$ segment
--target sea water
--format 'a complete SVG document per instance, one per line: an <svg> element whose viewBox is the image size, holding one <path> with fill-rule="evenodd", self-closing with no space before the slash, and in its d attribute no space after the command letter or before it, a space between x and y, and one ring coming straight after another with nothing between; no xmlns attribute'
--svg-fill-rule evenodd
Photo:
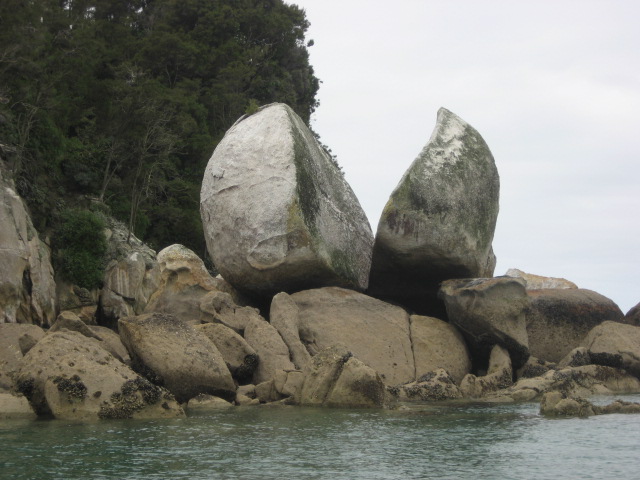
<svg viewBox="0 0 640 480"><path fill-rule="evenodd" d="M539 416L537 403L522 404L422 405L400 410L360 410L287 407L238 407L229 410L196 415L183 419L148 421L125 420L76 423L56 420L0 421L0 479L375 479L640 479L640 415L605 415L587 418L551 419ZM622 397L630 401L640 401L640 396ZM600 403L613 400L599 397Z"/></svg>

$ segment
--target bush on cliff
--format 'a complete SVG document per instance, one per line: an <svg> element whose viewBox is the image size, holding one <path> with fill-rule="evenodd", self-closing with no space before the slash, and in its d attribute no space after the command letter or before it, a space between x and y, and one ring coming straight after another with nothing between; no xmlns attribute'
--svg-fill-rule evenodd
<svg viewBox="0 0 640 480"><path fill-rule="evenodd" d="M104 269L104 259L107 249L107 243L104 235L105 223L100 216L88 210L69 209L62 212L55 236L56 246L56 269L62 278L76 285L89 289L99 288L102 284Z"/></svg>

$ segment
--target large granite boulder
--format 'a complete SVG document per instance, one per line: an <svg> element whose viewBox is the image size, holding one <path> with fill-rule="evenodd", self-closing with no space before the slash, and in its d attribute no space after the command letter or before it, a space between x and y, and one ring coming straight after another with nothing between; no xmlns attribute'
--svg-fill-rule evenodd
<svg viewBox="0 0 640 480"><path fill-rule="evenodd" d="M478 365L485 363L494 344L501 345L510 353L514 368L518 369L526 362L529 356L528 340L526 326L526 315L528 303L524 280L510 277L496 277L498 278L461 279L444 281L439 292L445 304L449 321L460 329L465 337Z"/></svg>
<svg viewBox="0 0 640 480"><path fill-rule="evenodd" d="M156 290L151 296L145 308L145 313L156 312L174 315L184 322L198 325L203 318L211 315L202 311L201 302L208 293L214 292L218 293L223 292L229 296L230 301L234 299L233 290L223 279L211 277L203 262L193 251L179 244L174 244L160 251L157 256L160 273L159 283Z"/></svg>
<svg viewBox="0 0 640 480"><path fill-rule="evenodd" d="M163 386L173 393L181 403L201 393L215 395L229 400L235 397L235 385L223 358L213 342L202 332L197 330L190 325L169 314L152 313L134 317L127 317L119 319L119 329L121 338L131 357L132 367L157 385Z"/></svg>
<svg viewBox="0 0 640 480"><path fill-rule="evenodd" d="M428 373L440 369L446 370L455 383L459 384L466 374L470 373L472 366L468 350L463 337L456 327L437 318L413 315L409 318L411 322L411 337L414 355L416 374L417 379Z"/></svg>
<svg viewBox="0 0 640 480"><path fill-rule="evenodd" d="M102 348L98 341L74 331L58 331L47 335L22 358L16 378L17 387L29 400L35 411L40 415L51 415L63 419L132 418L168 418L184 416L183 411L170 393L141 377Z"/></svg>
<svg viewBox="0 0 640 480"><path fill-rule="evenodd" d="M439 283L450 278L492 277L495 264L492 243L499 207L499 178L492 154L485 142L476 130L451 112L441 107L438 113L436 126L428 143L404 175L388 201L379 220L374 249L369 289L370 295L393 299L421 313L439 316L443 308L436 297Z"/></svg>
<svg viewBox="0 0 640 480"><path fill-rule="evenodd" d="M311 360L303 372L302 385L295 398L296 403L308 406L320 406L372 408L384 406L385 397L385 386L380 377L375 371L353 356L348 350L341 346L332 346L322 351Z"/></svg>
<svg viewBox="0 0 640 480"><path fill-rule="evenodd" d="M504 275L510 277L522 278L526 283L526 290L552 289L556 288L559 289L574 289L578 288L576 284L563 278L553 277L548 277L527 273L519 269L511 268Z"/></svg>
<svg viewBox="0 0 640 480"><path fill-rule="evenodd" d="M593 328L582 342L583 346L587 349L591 363L625 369L630 373L640 378L640 327L610 321L606 321Z"/></svg>
<svg viewBox="0 0 640 480"><path fill-rule="evenodd" d="M281 291L294 291L326 285L336 285L362 290L367 287L373 241L371 229L364 213L343 175L298 116L285 104L270 104L252 115L243 117L232 126L218 145L206 168L201 193L201 212L208 249L214 263L224 278L238 288L269 297Z"/></svg>
<svg viewBox="0 0 640 480"><path fill-rule="evenodd" d="M30 323L47 326L55 320L56 312L56 297L54 276L48 246L41 241L22 200L15 191L12 184L6 177L1 165L0 167L0 323Z"/></svg>
<svg viewBox="0 0 640 480"><path fill-rule="evenodd" d="M580 345L583 339L591 329L605 321L623 322L623 315L618 306L611 300L595 292L584 289L542 289L527 291L530 302L529 312L527 313L526 326L531 354L538 358L551 362L559 362L572 350Z"/></svg>
<svg viewBox="0 0 640 480"><path fill-rule="evenodd" d="M0 391L4 390L9 391L14 387L14 377L18 370L20 362L23 357L20 341L21 337L29 337L36 342L42 339L46 333L40 326L29 324L0 323Z"/></svg>
<svg viewBox="0 0 640 480"><path fill-rule="evenodd" d="M361 361L379 373L386 385L404 384L415 380L415 367L410 333L409 315L401 308L381 301L357 292L336 287L326 287L296 293L290 296L299 309L297 323L301 341L312 355L334 345L343 345Z"/></svg>
<svg viewBox="0 0 640 480"><path fill-rule="evenodd" d="M100 317L103 324L115 325L118 319L122 317L142 314L152 293L157 289L160 278L160 271L155 252L136 237L130 234L127 228L121 223L111 218L106 218L108 227L105 231L108 247L106 256L108 260L105 270L103 287L100 293Z"/></svg>

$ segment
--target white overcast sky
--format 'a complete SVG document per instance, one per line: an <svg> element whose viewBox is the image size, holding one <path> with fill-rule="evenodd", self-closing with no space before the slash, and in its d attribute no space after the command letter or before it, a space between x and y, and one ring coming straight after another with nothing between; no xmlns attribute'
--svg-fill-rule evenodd
<svg viewBox="0 0 640 480"><path fill-rule="evenodd" d="M321 104L312 118L312 126L336 155L375 232L381 212L392 190L430 137L439 107L446 107L476 128L487 142L495 158L501 181L500 212L493 245L498 260L495 275L502 275L511 267L541 275L563 277L613 299L625 313L640 300L640 0L584 1L390 0L291 0L306 10L311 26L306 38L316 41L310 49L311 63L322 82L318 98Z"/></svg>

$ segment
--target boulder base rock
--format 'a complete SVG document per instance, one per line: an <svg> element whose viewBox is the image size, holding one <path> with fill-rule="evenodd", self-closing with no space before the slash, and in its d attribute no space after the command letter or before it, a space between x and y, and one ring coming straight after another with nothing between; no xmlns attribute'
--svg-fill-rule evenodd
<svg viewBox="0 0 640 480"><path fill-rule="evenodd" d="M495 265L492 243L499 207L499 176L490 150L478 132L464 121L442 107L438 113L436 126L428 143L404 175L388 201L379 220L374 248L369 293L374 296L393 299L422 313L439 317L443 310L436 296L440 282L448 279L492 276Z"/></svg>
<svg viewBox="0 0 640 480"><path fill-rule="evenodd" d="M30 337L37 342L44 337L45 333L43 329L36 325L28 324L0 323L0 391L4 390L8 391L12 389L14 385L14 376L17 372L23 356L22 350L20 344L20 339L25 335Z"/></svg>
<svg viewBox="0 0 640 480"><path fill-rule="evenodd" d="M396 385L415 381L415 368L410 335L409 316L403 309L354 291L335 287L325 287L296 293L290 296L298 308L298 324L300 339L312 355L334 345L343 345L361 361L378 372L386 385Z"/></svg>
<svg viewBox="0 0 640 480"><path fill-rule="evenodd" d="M36 413L43 415L51 414L57 418L68 419L126 418L168 418L184 416L183 411L169 392L142 378L102 348L97 340L86 337L76 331L59 331L47 335L22 358L16 381L19 390L27 396Z"/></svg>
<svg viewBox="0 0 640 480"><path fill-rule="evenodd" d="M618 368L623 368L640 379L640 327L608 321L593 328L584 340L583 344L588 352L588 356L592 363Z"/></svg>
<svg viewBox="0 0 640 480"><path fill-rule="evenodd" d="M494 345L501 345L509 351L514 368L519 368L525 363L529 356L528 338L526 328L526 315L528 300L522 279L502 277L487 279L469 279L451 280L443 282L440 291L440 295L446 306L449 321L461 330L468 342L476 361L485 361Z"/></svg>
<svg viewBox="0 0 640 480"><path fill-rule="evenodd" d="M584 289L543 289L527 291L530 302L530 306L526 321L530 353L538 358L551 362L559 362L572 350L578 346L591 329L605 321L623 322L623 315L618 306L611 300L595 292Z"/></svg>
<svg viewBox="0 0 640 480"><path fill-rule="evenodd" d="M209 394L232 400L235 395L235 385L222 356L213 343L200 331L170 315L155 313L132 317L126 317L119 320L119 329L121 338L131 357L133 368L157 384L165 387L174 394L179 401L184 402L201 393Z"/></svg>
<svg viewBox="0 0 640 480"><path fill-rule="evenodd" d="M268 322L261 318L250 320L245 332L245 341L256 351L259 360L257 368L254 374L254 383L257 384L273 379L278 370L296 370L295 366L290 360L290 353L288 348L276 329Z"/></svg>
<svg viewBox="0 0 640 480"><path fill-rule="evenodd" d="M367 287L371 258L373 236L365 215L342 174L299 117L285 104L273 104L263 107L252 115L243 117L231 127L217 147L206 168L201 193L201 212L208 249L214 263L224 278L238 288L266 296L283 291L292 291L327 285L338 285L361 290Z"/></svg>
<svg viewBox="0 0 640 480"><path fill-rule="evenodd" d="M417 381L402 385L387 388L391 396L396 400L401 402L424 401L441 401L461 398L462 394L454 379L449 374L446 370L440 368L422 375Z"/></svg>
<svg viewBox="0 0 640 480"><path fill-rule="evenodd" d="M415 361L416 377L419 378L428 373L440 369L445 369L457 385L471 370L471 362L466 344L461 334L454 326L436 318L413 315L410 319L411 323L411 337Z"/></svg>
<svg viewBox="0 0 640 480"><path fill-rule="evenodd" d="M460 390L465 397L476 398L482 397L491 392L506 388L512 385L513 370L510 358L508 352L497 344L492 349L489 361L489 367L486 375L481 377L477 377L471 374L465 376L460 385Z"/></svg>
<svg viewBox="0 0 640 480"><path fill-rule="evenodd" d="M372 369L353 357L351 353L342 346L334 346L324 350L317 355L313 357L303 372L304 377L298 394L295 400L301 405L314 406L357 407L361 408L372 407L383 407L385 397L385 387L379 375Z"/></svg>

